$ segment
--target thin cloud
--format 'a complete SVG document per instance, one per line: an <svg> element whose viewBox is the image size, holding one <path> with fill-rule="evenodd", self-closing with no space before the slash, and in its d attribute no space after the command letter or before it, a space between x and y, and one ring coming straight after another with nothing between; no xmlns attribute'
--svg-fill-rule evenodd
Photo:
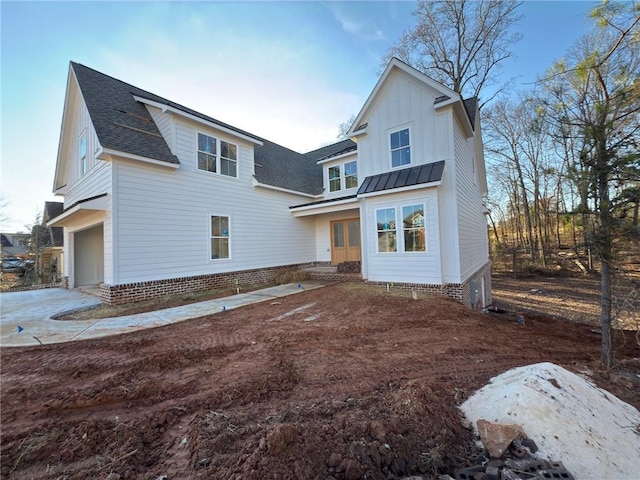
<svg viewBox="0 0 640 480"><path fill-rule="evenodd" d="M376 27L373 22L369 19L364 20L360 17L351 15L342 5L336 4L330 4L329 7L335 20L339 23L344 31L349 34L357 37L362 40L369 41L386 41L388 40L383 31Z"/></svg>

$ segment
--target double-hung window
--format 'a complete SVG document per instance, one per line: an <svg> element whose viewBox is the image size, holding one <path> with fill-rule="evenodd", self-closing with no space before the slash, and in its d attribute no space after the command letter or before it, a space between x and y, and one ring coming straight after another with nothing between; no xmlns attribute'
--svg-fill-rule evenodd
<svg viewBox="0 0 640 480"><path fill-rule="evenodd" d="M350 161L352 162L347 162L341 165L332 166L328 168L329 188L330 193L346 189L356 188L358 186L357 165L357 161Z"/></svg>
<svg viewBox="0 0 640 480"><path fill-rule="evenodd" d="M391 163L393 168L411 164L411 157L410 134L409 129L407 128L391 133L390 136Z"/></svg>
<svg viewBox="0 0 640 480"><path fill-rule="evenodd" d="M377 250L378 253L388 253L398 252L402 253L415 252L426 252L426 244L425 219L424 215L425 209L424 204L401 205L399 208L393 207L382 208L376 210ZM396 225L396 212L398 209L402 216L402 226Z"/></svg>
<svg viewBox="0 0 640 480"><path fill-rule="evenodd" d="M237 177L237 146L233 144L229 143L225 141L220 141L221 149L220 170L221 174L233 177Z"/></svg>
<svg viewBox="0 0 640 480"><path fill-rule="evenodd" d="M333 166L328 168L329 180L329 191L332 192L341 190L341 172L340 165L336 165L338 166Z"/></svg>
<svg viewBox="0 0 640 480"><path fill-rule="evenodd" d="M377 233L378 241L378 253L397 252L397 237L396 220L395 207L376 210Z"/></svg>
<svg viewBox="0 0 640 480"><path fill-rule="evenodd" d="M357 161L351 161L353 162L348 162L344 164L344 169L345 187L346 189L355 188L358 186L357 167Z"/></svg>
<svg viewBox="0 0 640 480"><path fill-rule="evenodd" d="M404 252L423 252L426 250L424 217L424 204L418 204L416 205L402 206L403 226L404 248Z"/></svg>
<svg viewBox="0 0 640 480"><path fill-rule="evenodd" d="M202 133L198 133L197 144L197 159L198 169L231 177L237 177L237 164L238 160L237 153L237 145L230 143Z"/></svg>
<svg viewBox="0 0 640 480"><path fill-rule="evenodd" d="M213 137L200 133L198 133L198 169L215 173L217 170L217 139Z"/></svg>
<svg viewBox="0 0 640 480"><path fill-rule="evenodd" d="M212 260L219 259L228 259L230 256L230 244L229 221L229 217L223 216L211 215L211 225L210 229L211 237L211 251L210 255Z"/></svg>

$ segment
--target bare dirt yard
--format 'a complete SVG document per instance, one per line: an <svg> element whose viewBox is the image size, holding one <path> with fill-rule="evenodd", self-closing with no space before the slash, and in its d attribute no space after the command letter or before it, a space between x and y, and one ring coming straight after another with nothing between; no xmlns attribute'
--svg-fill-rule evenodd
<svg viewBox="0 0 640 480"><path fill-rule="evenodd" d="M361 284L340 284L173 325L109 338L18 349L1 349L1 477L9 479L343 479L394 479L412 474L430 478L468 464L474 451L471 430L462 426L457 406L494 376L516 366L548 361L590 376L598 385L640 408L640 346L618 333L617 368L606 373L600 369L599 339L591 324L527 314L525 326L518 325L510 315L477 314L452 301L423 296L413 301L411 294L389 292Z"/></svg>

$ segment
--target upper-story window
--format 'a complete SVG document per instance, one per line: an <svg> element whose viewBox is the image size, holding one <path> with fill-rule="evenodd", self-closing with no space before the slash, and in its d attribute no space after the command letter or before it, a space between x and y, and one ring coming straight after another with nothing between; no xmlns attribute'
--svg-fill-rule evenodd
<svg viewBox="0 0 640 480"><path fill-rule="evenodd" d="M357 165L357 161L353 161L344 164L344 168L345 186L346 189L355 188L358 186Z"/></svg>
<svg viewBox="0 0 640 480"><path fill-rule="evenodd" d="M410 133L408 128L391 133L390 136L390 141L391 159L392 167L398 167L410 164L411 160Z"/></svg>
<svg viewBox="0 0 640 480"><path fill-rule="evenodd" d="M79 158L81 177L86 173L88 169L86 149L86 131L79 136L78 151Z"/></svg>
<svg viewBox="0 0 640 480"><path fill-rule="evenodd" d="M358 187L357 165L357 161L347 162L341 165L332 166L328 168L329 186L329 191L332 192L354 188Z"/></svg>
<svg viewBox="0 0 640 480"><path fill-rule="evenodd" d="M207 171L233 177L237 177L237 145L230 143L202 133L198 133L197 147L198 165L199 170Z"/></svg>
<svg viewBox="0 0 640 480"><path fill-rule="evenodd" d="M329 188L330 192L338 191L341 190L341 172L340 165L336 165L338 166L333 166L328 168L329 178Z"/></svg>

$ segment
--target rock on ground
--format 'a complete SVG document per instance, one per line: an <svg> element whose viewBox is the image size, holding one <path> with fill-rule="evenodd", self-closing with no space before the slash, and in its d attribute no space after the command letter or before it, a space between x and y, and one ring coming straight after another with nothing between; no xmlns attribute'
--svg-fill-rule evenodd
<svg viewBox="0 0 640 480"><path fill-rule="evenodd" d="M562 461L575 478L582 480L612 478L622 480L638 478L638 467L640 463L640 411L579 376L551 363L546 362L512 369L494 378L461 406L466 417L475 425L480 418L495 422L514 423L521 425L528 437L533 439L539 448L538 457Z"/></svg>

